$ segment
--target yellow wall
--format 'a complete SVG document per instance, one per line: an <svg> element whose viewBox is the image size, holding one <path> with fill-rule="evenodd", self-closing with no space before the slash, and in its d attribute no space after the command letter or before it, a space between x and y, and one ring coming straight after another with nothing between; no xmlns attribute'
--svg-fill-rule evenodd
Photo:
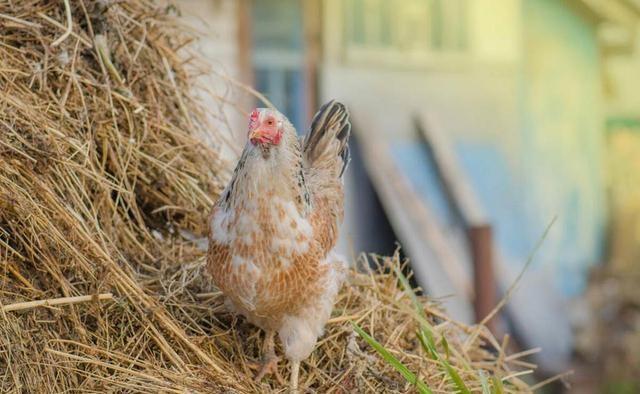
<svg viewBox="0 0 640 394"><path fill-rule="evenodd" d="M469 0L470 14L469 28L472 41L472 50L475 58L479 61L493 63L511 63L519 60L522 46L521 31L521 0Z"/></svg>

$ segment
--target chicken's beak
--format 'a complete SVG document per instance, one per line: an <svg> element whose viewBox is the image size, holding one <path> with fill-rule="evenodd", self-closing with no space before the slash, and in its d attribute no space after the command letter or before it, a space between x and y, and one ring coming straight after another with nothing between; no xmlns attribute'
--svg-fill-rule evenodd
<svg viewBox="0 0 640 394"><path fill-rule="evenodd" d="M249 135L249 139L250 141L253 145L262 144L266 142L270 141L269 135L264 131L260 129L254 129Z"/></svg>

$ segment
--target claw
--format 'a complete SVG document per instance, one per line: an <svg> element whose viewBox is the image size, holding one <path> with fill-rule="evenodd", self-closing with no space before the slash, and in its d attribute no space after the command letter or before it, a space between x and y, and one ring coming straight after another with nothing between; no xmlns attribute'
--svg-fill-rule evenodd
<svg viewBox="0 0 640 394"><path fill-rule="evenodd" d="M258 371L254 379L255 382L258 383L267 375L273 375L276 379L280 385L284 385L284 380L280 374L277 367L280 359L274 355L269 355L260 363L253 363L248 366L253 369L257 369Z"/></svg>

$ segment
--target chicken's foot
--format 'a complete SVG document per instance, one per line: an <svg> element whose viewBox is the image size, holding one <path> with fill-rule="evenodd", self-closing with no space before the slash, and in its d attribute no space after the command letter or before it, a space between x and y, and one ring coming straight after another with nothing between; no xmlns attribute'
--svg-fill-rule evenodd
<svg viewBox="0 0 640 394"><path fill-rule="evenodd" d="M275 331L267 331L263 351L263 357L262 362L256 365L258 371L254 379L258 383L267 375L273 374L278 382L281 386L284 382L277 368L279 360L275 353Z"/></svg>

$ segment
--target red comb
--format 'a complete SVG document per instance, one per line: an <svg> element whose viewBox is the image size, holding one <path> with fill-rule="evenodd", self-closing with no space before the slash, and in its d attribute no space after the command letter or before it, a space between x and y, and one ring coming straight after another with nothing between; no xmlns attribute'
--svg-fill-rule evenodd
<svg viewBox="0 0 640 394"><path fill-rule="evenodd" d="M249 128L252 129L255 127L257 122L259 118L259 110L256 108L251 112L249 122Z"/></svg>

